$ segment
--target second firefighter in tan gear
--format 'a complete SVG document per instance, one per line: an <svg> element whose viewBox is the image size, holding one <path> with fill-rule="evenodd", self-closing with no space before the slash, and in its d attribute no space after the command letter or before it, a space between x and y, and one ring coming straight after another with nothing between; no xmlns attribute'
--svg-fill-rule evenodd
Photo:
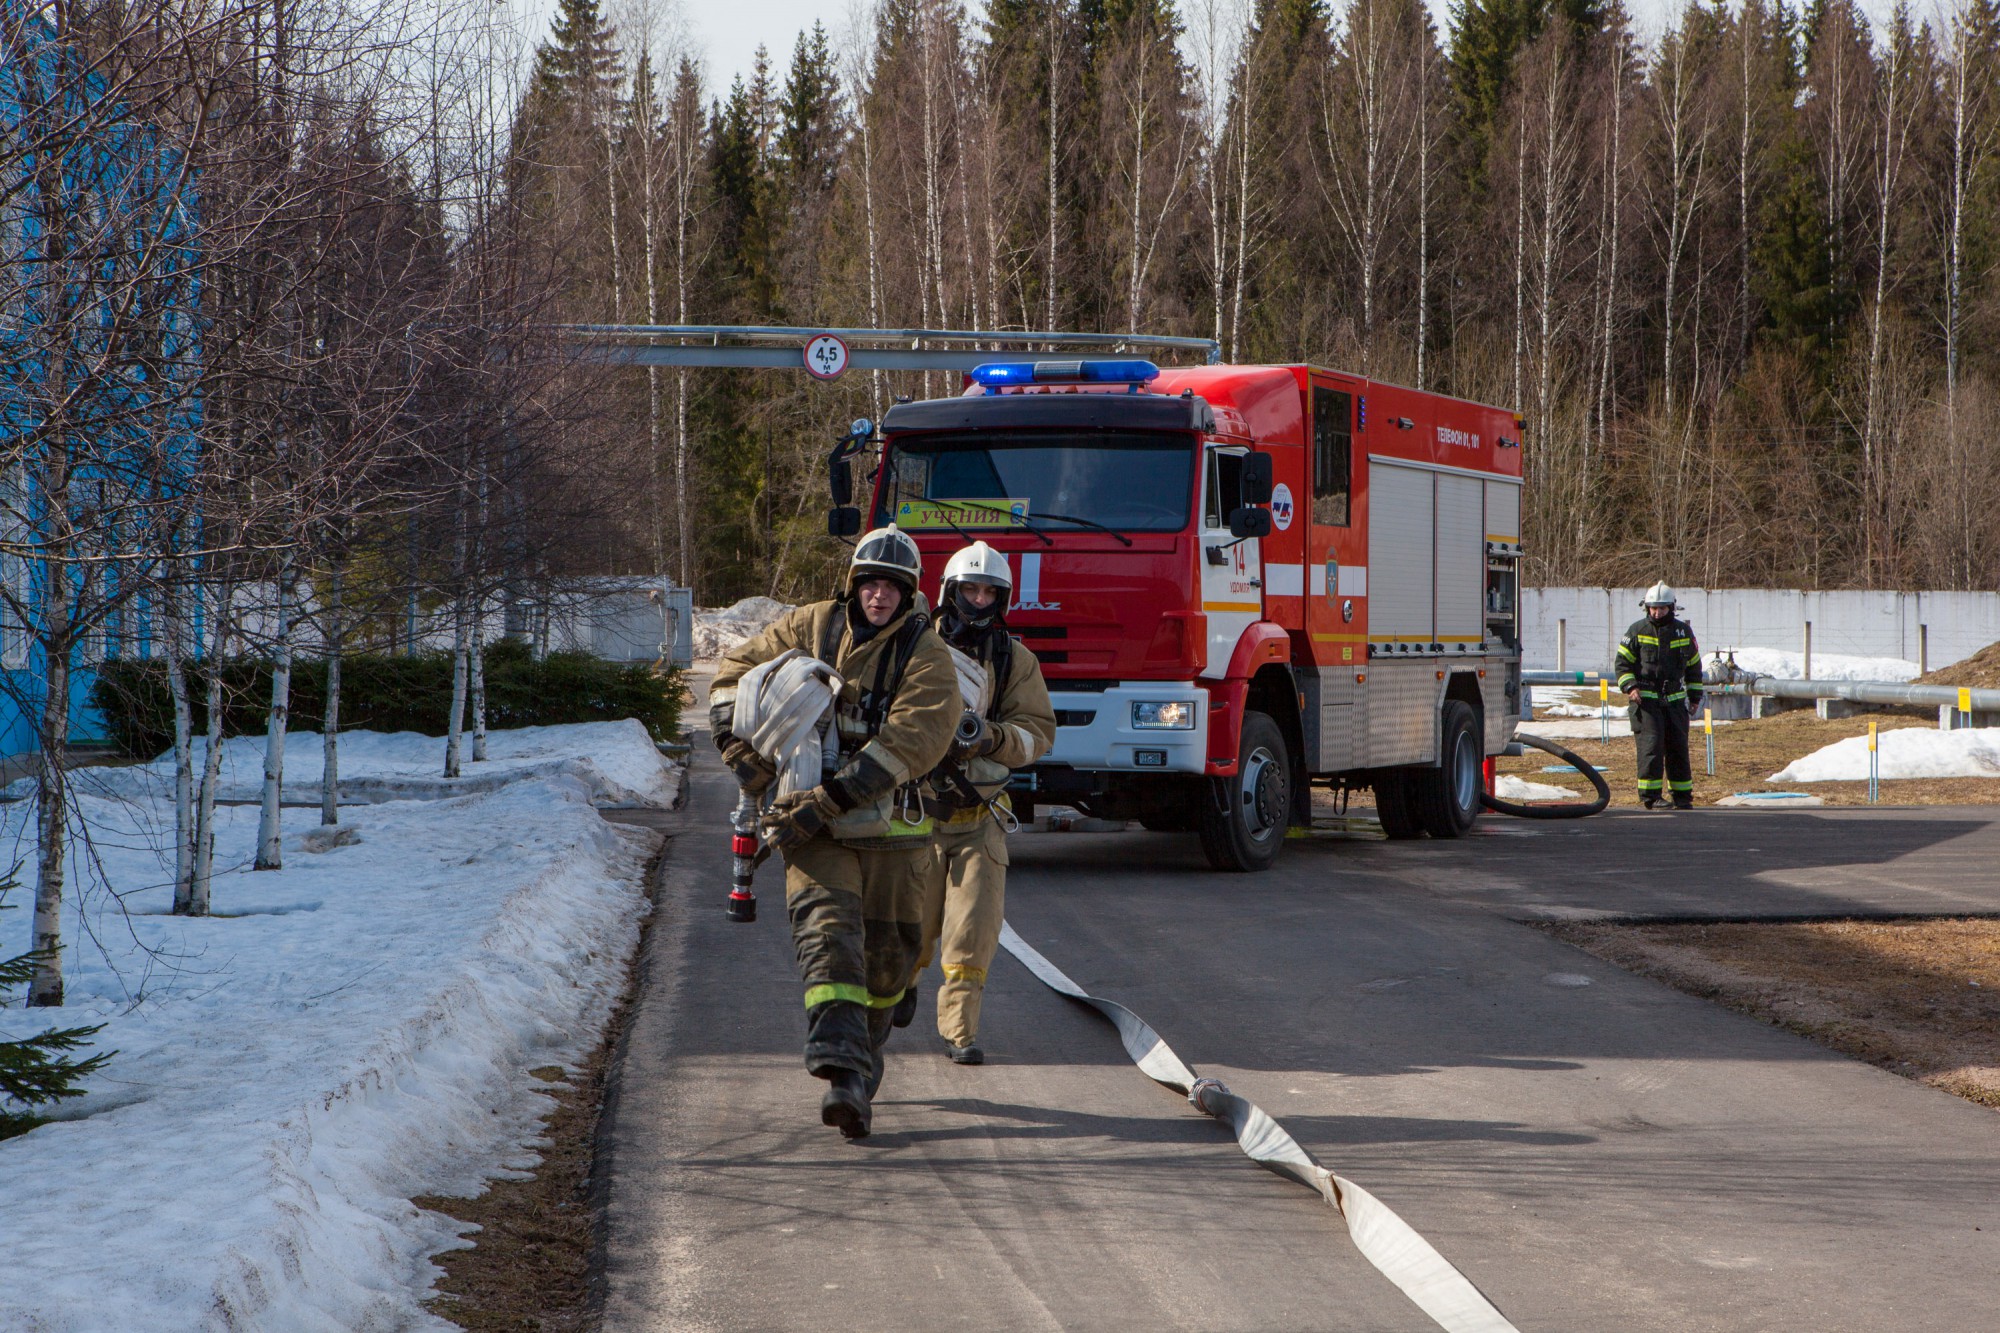
<svg viewBox="0 0 2000 1333"><path fill-rule="evenodd" d="M939 950L944 979L937 998L937 1024L955 1062L974 1065L984 1059L978 1040L983 992L1002 928L1007 865L1006 832L993 808L1008 811L1005 786L1012 771L1036 762L1054 743L1056 719L1037 658L1009 635L1004 618L1013 585L1005 556L979 541L957 552L946 566L940 591L937 626L958 668L965 713L948 758L930 778L928 799L936 816L934 852L924 898L924 931L919 976Z"/></svg>

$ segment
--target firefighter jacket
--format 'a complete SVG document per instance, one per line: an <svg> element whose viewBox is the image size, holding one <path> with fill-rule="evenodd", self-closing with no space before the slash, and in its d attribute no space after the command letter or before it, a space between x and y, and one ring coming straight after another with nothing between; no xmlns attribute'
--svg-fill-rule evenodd
<svg viewBox="0 0 2000 1333"><path fill-rule="evenodd" d="M859 799L855 807L831 822L829 832L840 842L881 848L910 845L931 835L931 821L923 815L915 781L932 770L945 754L961 713L957 675L947 648L930 627L921 596L889 623L861 642L852 629L848 600L826 601L797 608L725 656L711 686L711 704L733 704L737 683L750 668L795 648L829 663L844 681L835 704L841 785Z"/></svg>
<svg viewBox="0 0 2000 1333"><path fill-rule="evenodd" d="M1649 616L1634 623L1626 632L1617 649L1617 688L1621 691L1639 690L1641 701L1671 702L1688 700L1691 707L1698 702L1702 691L1702 656L1692 628L1676 617L1657 624Z"/></svg>
<svg viewBox="0 0 2000 1333"><path fill-rule="evenodd" d="M990 754L967 760L962 768L966 777L985 802L1004 797L1004 789L1012 771L1033 764L1053 746L1057 720L1037 658L1020 643L999 629L982 636L972 655L990 676L1005 675L991 692L991 702L983 712L994 729L999 744ZM969 823L990 815L984 802L951 815L951 823ZM934 775L932 785L934 792L949 799Z"/></svg>

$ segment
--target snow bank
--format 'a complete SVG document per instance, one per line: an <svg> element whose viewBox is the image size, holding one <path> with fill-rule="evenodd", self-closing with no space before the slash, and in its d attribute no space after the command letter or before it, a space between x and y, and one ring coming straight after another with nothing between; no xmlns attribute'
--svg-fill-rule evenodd
<svg viewBox="0 0 2000 1333"><path fill-rule="evenodd" d="M446 740L411 732L342 731L339 737L339 770L342 803L446 798L494 790L527 779L568 776L581 782L592 800L602 804L671 804L678 779L640 722L627 720L490 731L487 760L472 761L470 734L462 740L461 778L449 781L442 776ZM74 771L71 781L79 792L103 798L149 801L172 799L173 765L171 752L145 765L93 767ZM265 738L261 734L223 740L218 798L229 801L258 800L261 795ZM319 801L323 775L323 740L318 732L299 731L286 734L284 795L287 801ZM7 788L5 796L19 800L33 794L33 779L21 779ZM197 737L194 761L198 774L207 746Z"/></svg>
<svg viewBox="0 0 2000 1333"><path fill-rule="evenodd" d="M590 806L590 785L575 772L544 775L470 798L378 805L355 821L362 841L314 856L288 838L285 870L251 873L257 810L219 810L214 917L171 917L170 810L155 802L78 797L92 852L73 851L64 1009L0 1008L0 1035L103 1022L94 1048L119 1052L58 1121L0 1144L0 1192L9 1213L0 1328L57 1331L120 1329L446 1329L419 1305L438 1273L428 1256L461 1245L462 1225L409 1203L417 1194L475 1194L499 1166L525 1167L547 1100L525 1070L580 1059L607 1019L647 906L640 878L657 836L609 824ZM34 804L0 809L0 840L32 845ZM0 957L27 948L28 911L0 912Z"/></svg>
<svg viewBox="0 0 2000 1333"><path fill-rule="evenodd" d="M1919 675L1918 663L1906 659L1851 656L1814 652L1812 659L1812 679L1835 681L1882 681L1905 682L1913 680ZM1733 654L1736 665L1742 670L1783 679L1804 679L1804 654L1784 650L1752 647L1712 651L1705 654L1705 673L1712 674L1714 665L1724 653Z"/></svg>
<svg viewBox="0 0 2000 1333"><path fill-rule="evenodd" d="M693 655L698 660L717 659L761 631L793 608L789 605L768 597L757 596L744 599L725 609L696 609L694 616Z"/></svg>
<svg viewBox="0 0 2000 1333"><path fill-rule="evenodd" d="M2000 777L2000 728L1967 729L1948 732L1912 726L1878 734L1879 776L1883 779ZM1865 735L1835 742L1793 762L1770 779L1783 782L1866 781L1870 765Z"/></svg>
<svg viewBox="0 0 2000 1333"><path fill-rule="evenodd" d="M1517 802L1532 801L1582 801L1590 798L1573 790L1556 785L1531 782L1509 775L1497 775L1494 795L1499 799Z"/></svg>

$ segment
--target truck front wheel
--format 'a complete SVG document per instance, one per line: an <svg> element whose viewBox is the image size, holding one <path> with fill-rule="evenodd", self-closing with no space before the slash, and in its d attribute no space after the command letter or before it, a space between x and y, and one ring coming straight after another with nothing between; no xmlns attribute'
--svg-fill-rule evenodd
<svg viewBox="0 0 2000 1333"><path fill-rule="evenodd" d="M1416 770L1410 788L1412 809L1426 832L1435 839L1459 838L1471 829L1481 807L1483 744L1477 715L1471 706L1460 700L1447 700L1441 714L1439 767Z"/></svg>
<svg viewBox="0 0 2000 1333"><path fill-rule="evenodd" d="M1268 715L1252 711L1244 713L1236 775L1210 780L1211 790L1203 795L1198 830L1203 850L1214 869L1233 872L1261 871L1272 865L1285 838L1291 803L1291 761L1282 732Z"/></svg>

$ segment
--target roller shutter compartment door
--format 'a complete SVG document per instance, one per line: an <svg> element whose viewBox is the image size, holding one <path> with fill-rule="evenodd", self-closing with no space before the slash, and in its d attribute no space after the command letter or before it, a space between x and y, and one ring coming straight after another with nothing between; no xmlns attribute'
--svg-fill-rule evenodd
<svg viewBox="0 0 2000 1333"><path fill-rule="evenodd" d="M1484 634L1485 539L1483 482L1479 478L1449 474L1436 475L1435 562L1434 566L1436 639L1450 649L1456 646L1477 646Z"/></svg>
<svg viewBox="0 0 2000 1333"><path fill-rule="evenodd" d="M1489 479L1485 483L1486 514L1484 535L1488 541L1518 544L1520 540L1520 502L1521 484L1515 480L1502 481Z"/></svg>
<svg viewBox="0 0 2000 1333"><path fill-rule="evenodd" d="M1371 459L1369 478L1369 639L1379 642L1399 640L1429 644L1433 637L1433 472Z"/></svg>

